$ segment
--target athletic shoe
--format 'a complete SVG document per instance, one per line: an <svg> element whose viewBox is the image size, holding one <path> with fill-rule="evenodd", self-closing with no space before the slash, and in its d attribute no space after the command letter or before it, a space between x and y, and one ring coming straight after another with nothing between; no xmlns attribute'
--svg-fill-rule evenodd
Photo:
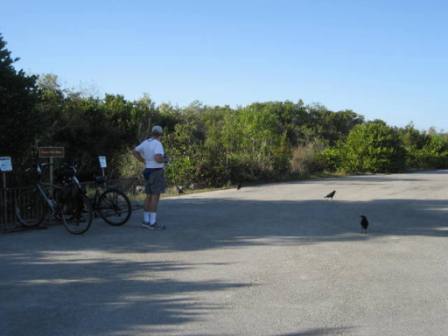
<svg viewBox="0 0 448 336"><path fill-rule="evenodd" d="M142 227L144 227L150 230L165 230L166 228L165 226L157 223L152 224L152 225L146 222L143 222L142 225Z"/></svg>
<svg viewBox="0 0 448 336"><path fill-rule="evenodd" d="M147 229L153 230L154 228L153 226L148 223L150 222L142 222L141 226Z"/></svg>
<svg viewBox="0 0 448 336"><path fill-rule="evenodd" d="M157 222L151 225L149 225L152 229L157 230L164 230L167 228L162 224L158 224Z"/></svg>

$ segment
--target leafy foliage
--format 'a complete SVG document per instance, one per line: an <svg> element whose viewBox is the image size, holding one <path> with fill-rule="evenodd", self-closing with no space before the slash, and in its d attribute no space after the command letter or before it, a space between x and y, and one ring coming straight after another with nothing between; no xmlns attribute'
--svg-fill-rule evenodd
<svg viewBox="0 0 448 336"><path fill-rule="evenodd" d="M163 140L166 151L172 159L166 170L169 183L180 185L219 186L247 181L280 180L321 171L370 172L396 172L408 168L448 168L448 137L431 130L427 132L417 131L411 123L403 128L390 127L380 120L365 122L364 117L350 110L334 112L319 104L305 105L303 101L261 102L235 108L227 106L207 106L196 101L184 108L164 103L157 106L148 95L132 102L121 95L107 94L101 98L62 88L56 75L28 76L21 70L17 71L13 66L15 61L6 47L6 43L0 34L0 154L13 156L15 160L33 159L37 145L60 145L66 148L67 158L79 161L85 179L98 174L97 155L108 156L110 175L140 176L142 168L129 152L148 136L152 125L158 124L164 127L165 133Z"/></svg>
<svg viewBox="0 0 448 336"><path fill-rule="evenodd" d="M343 169L349 172L370 172L374 173L381 172L398 172L405 168L404 162L405 152L402 146L397 130L388 126L383 122L376 121L355 126L349 134L342 150L343 159L341 164Z"/></svg>
<svg viewBox="0 0 448 336"><path fill-rule="evenodd" d="M0 154L13 156L18 160L23 160L30 152L31 147L38 135L42 130L40 126L41 115L36 107L38 101L39 95L35 76L27 76L22 69L18 71L12 66L18 59L13 59L10 52L6 47L6 43L0 33L0 141Z"/></svg>

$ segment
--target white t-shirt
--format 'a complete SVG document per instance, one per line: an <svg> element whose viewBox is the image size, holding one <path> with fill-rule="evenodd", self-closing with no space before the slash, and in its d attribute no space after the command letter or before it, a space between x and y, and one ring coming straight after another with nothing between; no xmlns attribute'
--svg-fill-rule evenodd
<svg viewBox="0 0 448 336"><path fill-rule="evenodd" d="M164 163L158 163L154 158L156 154L164 155L164 151L163 146L157 139L149 138L136 147L135 146L135 150L139 152L144 159L146 168L164 168Z"/></svg>

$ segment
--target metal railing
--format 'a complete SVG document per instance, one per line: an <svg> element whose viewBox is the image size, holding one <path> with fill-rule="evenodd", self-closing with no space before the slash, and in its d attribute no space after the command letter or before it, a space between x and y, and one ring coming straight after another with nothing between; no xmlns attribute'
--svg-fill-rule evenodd
<svg viewBox="0 0 448 336"><path fill-rule="evenodd" d="M18 223L15 212L17 199L19 194L32 187L22 187L20 188L12 188L0 189L0 232L6 232L13 231L19 227L20 227L20 223Z"/></svg>

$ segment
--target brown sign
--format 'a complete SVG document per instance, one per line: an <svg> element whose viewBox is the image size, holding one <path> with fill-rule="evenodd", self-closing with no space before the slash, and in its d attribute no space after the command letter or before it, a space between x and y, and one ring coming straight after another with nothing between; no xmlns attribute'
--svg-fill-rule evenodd
<svg viewBox="0 0 448 336"><path fill-rule="evenodd" d="M64 147L40 147L38 148L39 154L39 158L64 158L65 154L65 150Z"/></svg>

